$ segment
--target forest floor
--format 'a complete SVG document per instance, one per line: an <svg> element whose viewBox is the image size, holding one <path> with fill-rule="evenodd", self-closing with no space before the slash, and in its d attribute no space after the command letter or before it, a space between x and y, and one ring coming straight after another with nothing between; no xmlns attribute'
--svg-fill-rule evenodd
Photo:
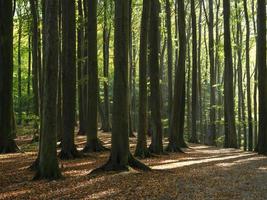
<svg viewBox="0 0 267 200"><path fill-rule="evenodd" d="M140 200L138 199L157 200L188 199L188 200L201 199L247 199L267 199L267 158L256 154L233 149L223 149L201 145L189 144L190 148L184 150L185 154L179 153L174 153L153 158L145 159L142 161L153 169L151 172L142 172L131 170L129 172L113 173L105 173L93 177L88 175L90 171L100 166L106 162L110 152L94 153L83 158L69 161L60 161L60 165L64 178L57 181L32 181L34 173L27 169L36 157L36 144L30 144L30 140L29 136L19 136L18 142L24 152L16 154L0 155L0 199L102 199L125 199ZM110 133L100 133L99 135L105 146L110 147ZM80 149L84 146L85 141L85 137L81 136L77 138L76 143ZM135 138L130 138L131 150L134 151L136 140Z"/></svg>

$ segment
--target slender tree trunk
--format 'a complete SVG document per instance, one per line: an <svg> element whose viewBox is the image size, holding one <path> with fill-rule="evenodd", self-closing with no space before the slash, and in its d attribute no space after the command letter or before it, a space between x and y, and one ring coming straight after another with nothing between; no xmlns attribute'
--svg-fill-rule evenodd
<svg viewBox="0 0 267 200"><path fill-rule="evenodd" d="M109 54L110 34L110 25L108 25L108 9L107 0L104 0L104 18L103 37L103 48L104 66L104 70L103 68L104 74L104 79L105 77L104 86L104 124L102 124L102 127L104 132L108 132L111 131L110 118L110 110L109 91Z"/></svg>
<svg viewBox="0 0 267 200"><path fill-rule="evenodd" d="M246 22L246 67L247 85L247 98L248 116L248 150L251 151L253 150L253 121L252 117L251 98L251 93L250 74L250 28L248 12L247 5L247 1L245 0L243 1L244 5L244 9Z"/></svg>
<svg viewBox="0 0 267 200"><path fill-rule="evenodd" d="M176 70L174 92L174 98L172 110L171 126L171 130L169 138L169 143L166 150L173 152L180 152L182 147L187 147L187 146L184 140L184 133L183 126L184 128L185 98L185 67L186 47L186 43L185 22L185 18L184 1L179 1L179 0L175 2L178 4L178 10L179 18L178 16L179 30L179 53L178 66L176 66Z"/></svg>
<svg viewBox="0 0 267 200"><path fill-rule="evenodd" d="M143 0L143 7L141 25L140 43L139 64L139 124L138 131L137 144L135 152L135 156L142 158L148 157L149 156L149 152L147 147L146 134L148 129L147 125L148 125L147 106L148 100L147 93L147 79L148 57L148 28L149 22L150 0Z"/></svg>
<svg viewBox="0 0 267 200"><path fill-rule="evenodd" d="M173 91L173 50L172 39L172 35L171 24L172 26L171 19L171 14L170 1L168 0L166 0L166 20L167 38L167 42L168 60L168 131L170 135L170 131L171 113L172 109Z"/></svg>
<svg viewBox="0 0 267 200"><path fill-rule="evenodd" d="M62 1L62 63L62 75L63 97L63 113L62 117L63 121L62 143L62 148L59 155L61 159L71 159L79 156L79 155L74 142L75 118L76 102L76 33L75 10L75 0L69 0L68 2Z"/></svg>
<svg viewBox="0 0 267 200"><path fill-rule="evenodd" d="M89 121L87 123L87 141L86 145L83 150L83 152L92 152L101 151L105 150L97 136L98 128L97 118L98 106L98 74L97 51L97 0L87 0L88 8L88 20L87 24L88 32L88 39L87 43L88 51L88 82L87 80L88 86L87 85L88 93L88 108L87 113Z"/></svg>
<svg viewBox="0 0 267 200"><path fill-rule="evenodd" d="M198 143L197 132L197 67L198 69L197 62L197 29L196 20L195 5L195 1L193 0L191 0L191 8L192 28L192 103L192 134L190 140L190 142L194 143Z"/></svg>

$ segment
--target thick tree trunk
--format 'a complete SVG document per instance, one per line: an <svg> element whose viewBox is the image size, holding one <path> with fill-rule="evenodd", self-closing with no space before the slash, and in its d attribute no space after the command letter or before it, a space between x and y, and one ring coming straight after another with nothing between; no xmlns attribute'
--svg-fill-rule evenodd
<svg viewBox="0 0 267 200"><path fill-rule="evenodd" d="M114 75L113 106L112 129L112 137L111 141L112 145L111 154L109 159L107 163L103 166L93 171L93 173L105 170L110 171L117 171L128 170L129 166L136 168L140 168L144 170L149 170L151 169L135 159L131 154L129 148L129 100L128 96L129 88L129 67L128 63L129 33L129 1L121 0L115 0L115 30L114 53L114 60L115 68Z"/></svg>
<svg viewBox="0 0 267 200"><path fill-rule="evenodd" d="M19 150L14 140L13 127L12 120L13 116L12 95L13 83L12 85L13 73L13 24L12 1L0 0L0 25L1 23L0 30L0 153L13 153Z"/></svg>
<svg viewBox="0 0 267 200"><path fill-rule="evenodd" d="M267 111L267 89L266 87L267 83L266 74L267 76L266 67L266 1L264 0L258 0L257 17L257 28L258 32L257 39L257 57L258 73L259 95L259 124L258 145L258 153L261 154L267 155L267 119L266 115Z"/></svg>
<svg viewBox="0 0 267 200"><path fill-rule="evenodd" d="M61 177L56 154L56 125L57 117L56 119L57 112L56 105L57 101L58 65L58 6L58 0L45 0L45 29L44 42L45 48L44 83L43 110L41 123L42 123L41 137L39 165L34 179L57 179Z"/></svg>
<svg viewBox="0 0 267 200"><path fill-rule="evenodd" d="M225 145L223 145L227 148L237 148L237 141L235 125L234 99L233 84L233 73L232 52L231 44L230 27L230 0L223 0L224 25L224 46L225 60L224 81L224 99L225 127Z"/></svg>
<svg viewBox="0 0 267 200"><path fill-rule="evenodd" d="M150 21L149 39L150 41L150 80L151 102L151 108L152 130L152 140L151 144L149 148L152 153L159 154L163 153L162 132L161 114L160 103L160 91L159 74L160 76L159 67L159 24L159 14L160 4L158 0L153 0L152 2L151 0Z"/></svg>

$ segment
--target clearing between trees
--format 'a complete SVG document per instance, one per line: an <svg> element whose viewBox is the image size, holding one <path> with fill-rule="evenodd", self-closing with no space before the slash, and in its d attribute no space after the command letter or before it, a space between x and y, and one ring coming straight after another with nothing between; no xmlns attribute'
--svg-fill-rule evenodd
<svg viewBox="0 0 267 200"><path fill-rule="evenodd" d="M173 153L143 160L143 162L153 169L151 172L141 172L133 170L117 174L110 172L92 176L88 175L90 171L100 166L106 162L109 156L109 152L95 153L89 154L80 159L65 161L61 161L60 165L64 178L57 181L32 181L34 172L29 171L28 168L36 158L37 154L36 144L31 144L28 136L20 136L17 141L25 153L0 155L0 171L5 173L0 173L0 199L107 199L197 199L267 199L267 158L251 152L245 152L235 149L223 149L201 145L189 144L190 149L184 149L185 153ZM100 138L106 147L111 147L111 133L99 133ZM86 142L86 136L79 136L75 142L80 151ZM136 143L136 138L130 138L130 148L133 153ZM166 147L167 139L164 144Z"/></svg>

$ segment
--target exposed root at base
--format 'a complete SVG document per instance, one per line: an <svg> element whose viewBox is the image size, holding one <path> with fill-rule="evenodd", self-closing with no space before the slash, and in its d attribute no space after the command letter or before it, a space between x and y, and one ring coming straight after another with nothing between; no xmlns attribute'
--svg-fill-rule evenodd
<svg viewBox="0 0 267 200"><path fill-rule="evenodd" d="M78 158L82 158L83 157L83 153L78 151L75 146L72 150L66 151L61 150L61 151L58 156L60 156L58 157L62 160L70 160Z"/></svg>
<svg viewBox="0 0 267 200"><path fill-rule="evenodd" d="M84 153L100 152L104 151L108 151L111 149L106 148L99 139L95 139L93 140L92 140L88 142L87 143L86 145L82 151Z"/></svg>

